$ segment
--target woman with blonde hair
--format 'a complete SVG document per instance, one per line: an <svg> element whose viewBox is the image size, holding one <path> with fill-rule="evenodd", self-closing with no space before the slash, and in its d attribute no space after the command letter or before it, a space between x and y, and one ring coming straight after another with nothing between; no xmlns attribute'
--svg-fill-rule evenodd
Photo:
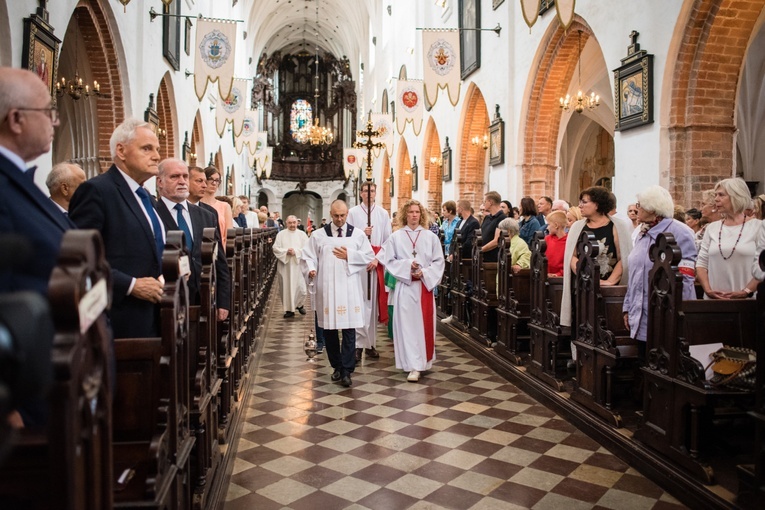
<svg viewBox="0 0 765 510"><path fill-rule="evenodd" d="M582 219L581 209L577 206L572 206L566 213L567 224L566 227L566 232L568 232L573 224L574 223Z"/></svg>
<svg viewBox="0 0 765 510"><path fill-rule="evenodd" d="M376 257L396 280L391 299L393 305L392 326L396 367L408 372L407 381L418 382L422 372L430 369L435 356L436 313L434 291L443 276L445 262L439 239L427 232L429 224L427 210L418 200L409 200L402 205L398 214L402 227L392 233Z"/></svg>
<svg viewBox="0 0 765 510"><path fill-rule="evenodd" d="M719 181L714 189L714 207L722 215L722 219L709 224L705 230L699 251L696 269L698 280L703 289L705 299L745 299L753 296L759 280L752 277L751 269L756 250L756 240L762 221L758 219L746 220L744 212L751 204L750 194L745 182L739 178L730 178Z"/></svg>

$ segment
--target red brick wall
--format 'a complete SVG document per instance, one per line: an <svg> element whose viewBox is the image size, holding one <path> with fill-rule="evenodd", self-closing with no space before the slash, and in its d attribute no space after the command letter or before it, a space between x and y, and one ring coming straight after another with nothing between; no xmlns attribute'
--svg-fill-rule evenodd
<svg viewBox="0 0 765 510"><path fill-rule="evenodd" d="M486 150L481 147L471 144L471 139L476 136L482 137L488 134L489 118L485 100L479 88L472 85L466 95L465 102L466 114L460 135L461 140L460 157L457 161L453 161L452 173L457 183L459 198L469 200L477 211L477 205L481 202L487 186L485 179L487 160Z"/></svg>

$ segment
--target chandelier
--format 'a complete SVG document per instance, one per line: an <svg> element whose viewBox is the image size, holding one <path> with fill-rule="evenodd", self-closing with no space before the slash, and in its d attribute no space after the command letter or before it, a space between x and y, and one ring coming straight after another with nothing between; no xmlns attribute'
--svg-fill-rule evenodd
<svg viewBox="0 0 765 510"><path fill-rule="evenodd" d="M317 44L315 50L314 65L315 63L314 90L315 117L314 124L308 129L307 137L312 145L328 145L333 142L334 136L332 132L329 128L319 126L319 121L318 100L320 96L319 85L319 49L318 45L319 29L319 2L317 0L316 5L316 28Z"/></svg>
<svg viewBox="0 0 765 510"><path fill-rule="evenodd" d="M74 78L68 81L66 77L61 77L60 81L57 81L55 85L56 97L62 97L66 92L73 100L77 101L83 97L88 98L90 95L101 96L100 85L95 79L92 85L84 84L83 80L78 73L78 51L76 47L77 42L80 38L78 17L75 13L75 25L77 32L77 37L75 41L75 65Z"/></svg>
<svg viewBox="0 0 765 510"><path fill-rule="evenodd" d="M579 89L575 98L573 98L568 94L564 97L560 97L560 107L563 111L567 112L571 109L581 114L585 109L594 110L599 104L599 96L593 92L589 95L584 95L581 90L581 38L582 30L578 30L578 60L577 64L578 68L578 79Z"/></svg>

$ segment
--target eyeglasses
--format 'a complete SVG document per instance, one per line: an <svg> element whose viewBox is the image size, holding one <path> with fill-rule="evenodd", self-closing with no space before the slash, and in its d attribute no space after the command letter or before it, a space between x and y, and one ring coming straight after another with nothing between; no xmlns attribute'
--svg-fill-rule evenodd
<svg viewBox="0 0 765 510"><path fill-rule="evenodd" d="M631 209L627 212L629 213L633 213L637 214L639 212L635 209Z"/></svg>
<svg viewBox="0 0 765 510"><path fill-rule="evenodd" d="M221 183L221 179L207 179L207 182L214 184L219 184Z"/></svg>
<svg viewBox="0 0 765 510"><path fill-rule="evenodd" d="M56 123L59 119L58 110L56 107L49 107L47 108L16 108L17 110L22 111L37 111L47 113L52 123Z"/></svg>
<svg viewBox="0 0 765 510"><path fill-rule="evenodd" d="M641 208L641 206L640 202L636 202L635 207L637 208Z"/></svg>

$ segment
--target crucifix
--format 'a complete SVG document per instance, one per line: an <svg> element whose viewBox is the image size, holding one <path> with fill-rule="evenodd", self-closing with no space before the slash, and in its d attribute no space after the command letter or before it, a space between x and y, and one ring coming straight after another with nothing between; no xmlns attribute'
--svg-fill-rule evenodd
<svg viewBox="0 0 765 510"><path fill-rule="evenodd" d="M354 141L353 147L359 149L366 149L367 153L366 178L367 183L372 183L372 169L373 149L378 149L383 148L385 144L380 142L374 142L372 138L379 138L382 134L379 130L375 130L371 118L371 110L368 115L366 130L356 132L357 139L367 139L364 142ZM367 186L367 226L371 226L371 199L370 188ZM368 286L367 299L371 301L371 273L368 272ZM371 244L371 234L369 238Z"/></svg>

